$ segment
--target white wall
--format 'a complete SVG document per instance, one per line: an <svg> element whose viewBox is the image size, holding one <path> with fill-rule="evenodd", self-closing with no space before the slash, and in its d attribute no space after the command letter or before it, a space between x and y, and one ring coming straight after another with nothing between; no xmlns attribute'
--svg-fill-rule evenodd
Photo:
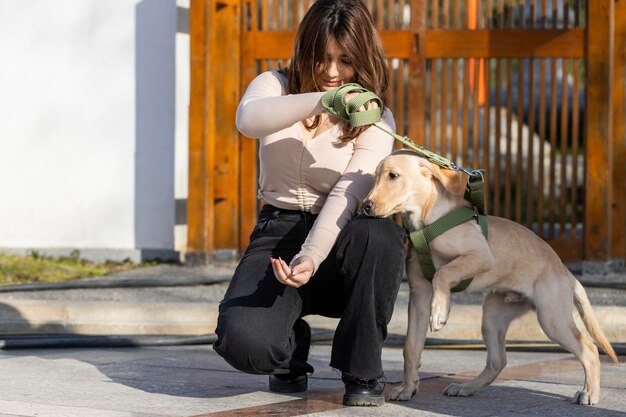
<svg viewBox="0 0 626 417"><path fill-rule="evenodd" d="M174 247L174 213L176 89L176 43L177 13L175 0L27 0L0 0L0 249L75 249L107 253L113 258L153 250L172 251Z"/></svg>
<svg viewBox="0 0 626 417"><path fill-rule="evenodd" d="M178 18L178 29L176 37L176 109L175 132L175 197L178 203L176 216L177 220L175 231L175 250L182 252L186 251L187 243L186 206L188 196L189 142L189 129L190 69L189 6L191 0L177 0L179 9Z"/></svg>

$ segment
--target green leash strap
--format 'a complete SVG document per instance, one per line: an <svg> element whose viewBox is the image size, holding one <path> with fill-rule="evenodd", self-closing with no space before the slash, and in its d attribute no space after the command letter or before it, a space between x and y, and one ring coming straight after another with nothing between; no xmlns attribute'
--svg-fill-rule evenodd
<svg viewBox="0 0 626 417"><path fill-rule="evenodd" d="M322 105L329 113L344 120L349 121L351 127L356 127L368 125L373 125L401 142L405 145L411 148L430 161L446 169L459 170L459 167L446 158L428 150L420 145L416 144L407 136L402 136L381 127L376 124L381 120L381 110L383 106L382 100L374 93L369 91L355 83L349 83L326 92L322 98ZM368 109L367 104L373 100L378 101L380 107L376 108ZM346 95L350 93L357 93L357 95L347 102L345 100ZM363 111L358 111L363 105L367 109Z"/></svg>
<svg viewBox="0 0 626 417"><path fill-rule="evenodd" d="M381 118L382 101L377 95L354 83L349 83L326 92L322 98L322 105L329 113L344 120L349 121L351 127L373 125L415 151L429 161L445 169L465 172L469 175L464 197L475 208L463 207L454 211L421 230L415 231L410 234L410 238L417 251L421 267L425 277L431 282L435 273L435 269L428 244L431 240L448 230L472 219L476 219L481 228L483 234L487 239L487 219L485 211L484 170L470 170L458 166L448 159L425 148L415 143L407 136L401 136L377 125ZM457 292L466 289L474 278L468 278L457 285L452 291ZM378 101L379 107L369 109L368 104L373 100ZM346 102L345 98L348 93L357 93L352 99ZM360 107L365 107L365 111L360 111Z"/></svg>
<svg viewBox="0 0 626 417"><path fill-rule="evenodd" d="M477 220L486 239L487 237L487 227L486 216L478 213L468 206L463 206L442 217L431 224L419 230L414 231L409 234L410 239L417 252L421 268L425 278L432 282L436 271L432 257L430 252L429 243L444 232L473 219ZM452 289L453 292L459 292L465 290L469 285L473 278L469 278L464 280Z"/></svg>
<svg viewBox="0 0 626 417"><path fill-rule="evenodd" d="M485 196L484 185L483 170L475 170L467 174L469 175L464 196L465 199L473 204L477 209L479 214L485 215Z"/></svg>

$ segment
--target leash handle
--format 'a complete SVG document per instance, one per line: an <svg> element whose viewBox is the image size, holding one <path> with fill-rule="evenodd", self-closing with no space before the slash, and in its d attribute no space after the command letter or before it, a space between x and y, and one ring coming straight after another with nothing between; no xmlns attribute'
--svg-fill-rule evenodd
<svg viewBox="0 0 626 417"><path fill-rule="evenodd" d="M352 127L357 127L374 124L380 121L382 116L381 112L383 105L382 101L375 93L371 92L355 83L348 83L326 92L322 98L322 105L329 113L333 115L349 122ZM379 108L369 108L369 104L373 100L378 101ZM357 95L347 102L345 98L349 93L357 93ZM365 107L365 110L361 111L361 107Z"/></svg>

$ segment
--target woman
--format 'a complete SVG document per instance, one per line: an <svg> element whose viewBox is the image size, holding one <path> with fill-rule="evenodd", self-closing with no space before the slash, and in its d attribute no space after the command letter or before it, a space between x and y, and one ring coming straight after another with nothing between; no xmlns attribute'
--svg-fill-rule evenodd
<svg viewBox="0 0 626 417"><path fill-rule="evenodd" d="M311 335L310 327L302 317L311 314L340 318L334 337L330 365L341 371L345 386L344 405L380 405L384 403L381 352L404 268L405 232L393 220L355 216L359 203L373 186L373 173L379 162L393 150L393 138L374 127L351 128L346 122L327 113L321 103L324 94L346 83L357 83L378 95L386 103L388 79L381 43L366 6L359 0L317 0L303 18L297 33L295 47L287 75L276 71L265 72L252 80L237 110L237 128L248 137L260 138L259 153L260 166L259 197L264 203L247 249L238 265L220 308L214 349L234 367L244 372L270 375L269 387L272 392L301 392L307 390L307 374L314 370L307 362ZM396 130L392 113L385 108L380 125L391 131Z"/></svg>

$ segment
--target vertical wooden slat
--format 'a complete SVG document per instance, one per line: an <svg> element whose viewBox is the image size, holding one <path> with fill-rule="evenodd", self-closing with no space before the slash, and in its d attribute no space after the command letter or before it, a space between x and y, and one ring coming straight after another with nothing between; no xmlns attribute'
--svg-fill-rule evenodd
<svg viewBox="0 0 626 417"><path fill-rule="evenodd" d="M553 239L555 236L555 211L556 201L555 197L556 183L556 166L557 128L557 63L557 58L551 58L550 77L550 128L549 132L550 138L549 179L549 202L548 206L549 214L548 218L549 224L549 238ZM553 28L557 28L558 4L554 4L551 17Z"/></svg>
<svg viewBox="0 0 626 417"><path fill-rule="evenodd" d="M535 65L536 61L533 57L529 59L528 96L528 129L529 133L528 144L526 179L526 223L527 227L532 229L534 218L534 195L536 191L534 184L534 165L536 161L534 152L535 132ZM534 29L536 17L536 0L531 0L530 5L530 21L529 26L531 30Z"/></svg>
<svg viewBox="0 0 626 417"><path fill-rule="evenodd" d="M268 27L272 30L278 30L279 28L280 21L279 20L279 0L267 0L271 2L271 17L269 22L270 24Z"/></svg>
<svg viewBox="0 0 626 417"><path fill-rule="evenodd" d="M486 171L484 178L485 184L485 211L489 213L489 200L488 196L490 195L490 185L489 176L491 172L490 170L491 152L491 137L490 132L491 128L490 123L490 110L491 108L489 95L484 106L483 115L484 130L483 135L483 160L481 165ZM489 59L485 59L485 65L484 82L486 86L490 86L491 60Z"/></svg>
<svg viewBox="0 0 626 417"><path fill-rule="evenodd" d="M539 135L540 143L539 152L538 181L537 224L537 229L540 236L544 237L546 236L543 229L544 209L545 181L545 154L544 150L546 141L546 87L546 59L540 59L540 76L539 89L540 93L539 112Z"/></svg>
<svg viewBox="0 0 626 417"><path fill-rule="evenodd" d="M436 70L439 60L431 59L430 62L429 96L430 100L429 121L429 128L428 143L427 147L437 153L436 144L437 114L437 91L438 71ZM431 26L434 30L438 28L438 22L439 18L438 13L438 0L432 0L431 5Z"/></svg>
<svg viewBox="0 0 626 417"><path fill-rule="evenodd" d="M458 157L458 127L459 93L458 89L459 59L454 58L452 61L452 71L451 94L451 122L452 120L451 135L450 160L456 162Z"/></svg>
<svg viewBox="0 0 626 417"><path fill-rule="evenodd" d="M240 208L239 247L241 249L245 248L249 242L249 236L254 226L258 209L258 205L256 189L257 185L257 140L248 138L240 134L240 146L239 157L241 162L240 167L240 177L239 192L241 196ZM240 91L245 91L245 89L257 74L256 67L256 62L252 45L252 35L258 31L257 23L258 21L258 9L256 6L257 0L247 0L243 3L250 15L250 32L244 35L242 41L242 63Z"/></svg>
<svg viewBox="0 0 626 417"><path fill-rule="evenodd" d="M440 74L441 82L441 95L439 109L441 116L440 137L441 135L441 154L445 156L448 154L449 144L450 139L448 135L448 122L447 118L448 108L448 89L449 63L448 59L441 59L441 70Z"/></svg>
<svg viewBox="0 0 626 417"><path fill-rule="evenodd" d="M486 171L484 179L485 183L485 211L489 214L490 206L489 197L491 193L490 175L492 174L490 163L495 158L491 158L491 150L490 115L491 107L490 90L491 92L490 82L492 67L492 60L488 58L485 59L484 85L486 86L487 94L487 100L484 107L483 118L484 127L483 146L483 157L482 166ZM492 28L493 11L492 0L487 0L485 9L486 13L484 25L485 28Z"/></svg>
<svg viewBox="0 0 626 417"><path fill-rule="evenodd" d="M437 110L437 102L436 98L437 84L438 77L436 68L439 60L433 59L430 62L430 69L429 92L430 101L429 120L429 131L427 148L428 148L436 152L436 139L437 117L436 118Z"/></svg>
<svg viewBox="0 0 626 417"><path fill-rule="evenodd" d="M470 82L469 59L462 59L463 66L462 87L463 85L462 96L462 143L460 159L460 165L463 166L467 165L468 144L469 130L469 116Z"/></svg>
<svg viewBox="0 0 626 417"><path fill-rule="evenodd" d="M534 183L535 179L534 172L534 167L536 162L534 144L535 146L535 63L535 59L529 59L529 85L528 127L529 136L528 139L526 190L527 195L526 204L526 221L527 227L532 228L534 217L534 197L536 190ZM537 146L543 146L540 142Z"/></svg>
<svg viewBox="0 0 626 417"><path fill-rule="evenodd" d="M214 94L209 94L210 76L208 65L208 52L210 40L212 33L208 28L207 21L212 18L211 0L190 0L190 90L189 123L189 183L187 209L188 232L186 261L191 263L198 262L203 263L208 261L209 254L214 248L213 232L214 228L213 207L213 192L210 184L213 172L213 144L207 140L208 126L214 122L212 113L208 110L214 106Z"/></svg>
<svg viewBox="0 0 626 417"><path fill-rule="evenodd" d="M501 145L502 131L501 120L502 98L502 74L501 59L497 58L495 61L495 83L496 95L495 99L494 126L495 137L494 146L494 156L493 185L493 208L492 213L499 216L501 213L500 205L501 193Z"/></svg>
<svg viewBox="0 0 626 417"><path fill-rule="evenodd" d="M580 97L579 93L580 85L580 59L574 59L572 71L573 81L572 101L573 105L572 110L572 132L571 136L572 146L571 150L572 160L572 178L571 193L572 209L571 218L572 228L570 232L570 238L577 238L578 232L578 212L579 208L578 197L578 187L581 185L578 180L579 140L579 103ZM580 27L580 10L581 4L580 0L574 0L574 19L573 26L576 28Z"/></svg>
<svg viewBox="0 0 626 417"><path fill-rule="evenodd" d="M214 227L215 249L230 249L237 248L239 243L240 196L239 189L239 152L240 148L239 134L235 126L235 115L240 95L240 72L231 69L241 67L241 10L240 1L226 4L213 1L211 7L215 10L208 29L215 33L210 48L210 58L212 83L211 87L217 104L210 110L215 114L215 122L209 130L208 140L214 142L215 156L214 166L215 174L212 185L215 193L214 215L216 219L220 219L220 227ZM219 82L220 88L213 87Z"/></svg>
<svg viewBox="0 0 626 417"><path fill-rule="evenodd" d="M288 0L280 0L280 2L278 5L280 20L278 23L278 29L281 30L287 30L288 28L288 8L287 4ZM279 0L274 0L277 1Z"/></svg>
<svg viewBox="0 0 626 417"><path fill-rule="evenodd" d="M397 78L397 104L395 110L396 115L397 113L397 131L402 135L406 135L405 122L406 120L404 103L406 102L405 91L405 86L407 83L405 76L406 61L402 59L398 59Z"/></svg>
<svg viewBox="0 0 626 417"><path fill-rule="evenodd" d="M261 2L261 13L262 11L261 19L262 25L260 29L266 31L270 30L269 24L268 23L270 19L269 14L269 6L268 1L270 0L260 0Z"/></svg>
<svg viewBox="0 0 626 417"><path fill-rule="evenodd" d="M613 123L614 61L614 43L613 34L615 14L613 0L597 0L587 7L587 71L585 128L586 138L585 214L584 257L587 262L604 262L609 261L611 253L610 249L612 218L611 204L612 200L611 171L614 156L612 152Z"/></svg>
<svg viewBox="0 0 626 417"><path fill-rule="evenodd" d="M452 125L450 153L450 160L456 163L458 162L458 145L459 139L458 135L459 105L459 82L458 78L459 72L459 58L453 58L452 61L451 103ZM459 28L460 22L459 0L453 0L452 9L452 26L455 28Z"/></svg>
<svg viewBox="0 0 626 417"><path fill-rule="evenodd" d="M517 63L518 70L517 97L517 130L516 169L515 204L515 218L518 223L522 223L522 205L523 169L524 156L523 147L525 139L523 133L524 121L523 117L524 113L524 73L524 61L518 58Z"/></svg>
<svg viewBox="0 0 626 417"><path fill-rule="evenodd" d="M376 9L376 26L378 29L380 31L384 29L384 5L383 0L377 0Z"/></svg>
<svg viewBox="0 0 626 417"><path fill-rule="evenodd" d="M571 218L572 228L570 235L571 238L576 237L578 222L578 190L579 184L578 179L578 175L579 131L579 104L580 74L579 67L580 61L576 58L573 63L573 84L572 101L573 105L572 110L572 132L571 136L572 144L571 152L572 158L572 172L571 199L573 207L572 208Z"/></svg>
<svg viewBox="0 0 626 417"><path fill-rule="evenodd" d="M561 145L561 156L560 160L561 164L560 183L560 200L559 215L560 235L564 236L567 217L567 209L568 205L566 189L568 180L567 173L568 127L568 91L569 69L569 60L561 59L561 71L562 75L561 86L561 96L560 100L561 104L561 133L560 137ZM564 13L564 23L565 27L569 27L569 2L566 0L563 7Z"/></svg>
<svg viewBox="0 0 626 417"><path fill-rule="evenodd" d="M496 92L495 105L494 130L495 134L494 151L494 168L492 177L493 179L493 205L492 213L495 215L501 215L501 163L501 147L502 129L501 120L502 98L502 58L496 58L495 63L495 88ZM496 19L494 23L496 28L500 28L504 27L504 0L497 0Z"/></svg>
<svg viewBox="0 0 626 417"><path fill-rule="evenodd" d="M512 214L512 133L513 101L512 90L513 92L513 79L512 75L513 71L513 64L514 60L508 58L506 67L507 77L507 92L506 131L506 154L505 177L505 217L511 218ZM514 0L509 0L508 5L508 21L505 26L509 28L514 28L514 16L515 4Z"/></svg>
<svg viewBox="0 0 626 417"><path fill-rule="evenodd" d="M513 112L512 108L513 104L512 89L513 80L512 73L512 59L507 59L506 64L506 85L507 83L506 92L506 147L505 170L505 179L504 177L505 186L504 195L505 193L504 212L504 216L507 218L511 218L511 207L512 191L511 180L512 172L512 116Z"/></svg>
<svg viewBox="0 0 626 417"><path fill-rule="evenodd" d="M549 238L554 238L555 228L554 229L556 198L555 200L556 180L556 152L557 144L556 140L557 136L557 65L558 58L551 58L550 75L550 122L549 137L550 141L549 166L549 202L548 206L549 214L548 218L549 224ZM553 24L556 24L556 19L553 14Z"/></svg>
<svg viewBox="0 0 626 417"><path fill-rule="evenodd" d="M449 148L450 138L448 134L448 121L447 117L448 111L448 89L449 67L449 59L441 59L441 70L440 74L441 82L441 93L439 106L439 110L441 115L440 136L441 138L440 143L441 154L445 156L450 154L448 153ZM449 8L448 1L445 1L441 10L441 21L444 28L449 28ZM454 82L454 77L451 81Z"/></svg>
<svg viewBox="0 0 626 417"><path fill-rule="evenodd" d="M423 54L423 50L420 44L426 27L426 17L427 13L426 0L412 0L410 27L417 37L417 52L414 57L409 59L409 74L407 98L407 119L414 122L409 124L409 130L408 134L417 144L424 144L425 85L424 78L426 73L425 68L425 60Z"/></svg>
<svg viewBox="0 0 626 417"><path fill-rule="evenodd" d="M559 214L560 234L564 234L567 214L567 197L566 193L568 180L567 176L568 132L568 105L567 107L568 99L568 60L562 59L561 62L561 69L563 76L561 84L562 91L561 100L561 133L560 137L561 145L561 156L560 160L561 164L560 183L560 207Z"/></svg>
<svg viewBox="0 0 626 417"><path fill-rule="evenodd" d="M614 153L613 166L613 201L611 205L613 209L612 218L612 257L619 259L626 260L626 194L624 186L624 178L626 178L626 0L616 1L614 14L615 20L614 37L615 41L614 70L614 91L613 148Z"/></svg>
<svg viewBox="0 0 626 417"><path fill-rule="evenodd" d="M472 121L473 125L472 132L472 169L476 169L479 168L479 153L480 145L479 141L480 137L480 121L479 117L480 113L479 96L480 75L479 66L479 60L475 60L474 75L473 83L474 87L472 105L473 112L472 113Z"/></svg>
<svg viewBox="0 0 626 417"><path fill-rule="evenodd" d="M469 66L470 99L469 106L472 112L472 124L471 153L472 157L471 164L472 168L478 168L478 159L479 145L478 141L479 137L479 106L480 84L480 59L469 59ZM479 29L480 1L476 0L471 0L466 3L467 7L467 27L474 30ZM470 139L468 136L468 143Z"/></svg>
<svg viewBox="0 0 626 417"><path fill-rule="evenodd" d="M461 28L461 23L460 25L461 20L460 13L460 2L463 0L453 0L453 19L454 23L453 23L455 28Z"/></svg>
<svg viewBox="0 0 626 417"><path fill-rule="evenodd" d="M295 0L291 0L291 4L290 8L291 12L291 22L289 28L291 30L295 31L297 27L300 20L299 12L300 8L301 7L303 2Z"/></svg>

